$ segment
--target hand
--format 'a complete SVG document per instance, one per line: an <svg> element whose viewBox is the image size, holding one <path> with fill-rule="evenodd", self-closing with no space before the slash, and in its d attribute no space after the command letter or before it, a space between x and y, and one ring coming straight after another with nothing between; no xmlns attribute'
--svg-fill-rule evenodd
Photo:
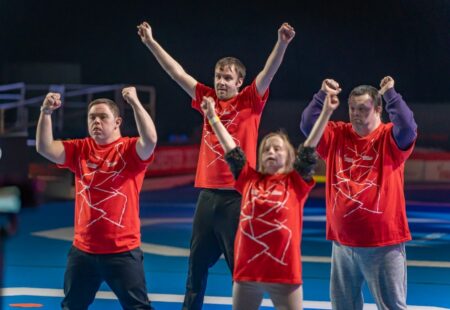
<svg viewBox="0 0 450 310"><path fill-rule="evenodd" d="M144 22L137 26L138 32L137 32L141 39L143 43L149 43L154 40L153 37L152 33L152 29L150 25L146 22Z"/></svg>
<svg viewBox="0 0 450 310"><path fill-rule="evenodd" d="M140 103L139 99L137 95L136 88L134 87L127 87L122 90L122 95L125 101L131 105L134 105Z"/></svg>
<svg viewBox="0 0 450 310"><path fill-rule="evenodd" d="M45 112L43 113L50 114L55 110L59 108L62 104L61 100L61 96L59 93L55 93L49 92L46 96L43 102L41 109L41 110Z"/></svg>
<svg viewBox="0 0 450 310"><path fill-rule="evenodd" d="M332 79L325 79L322 83L321 90L331 95L338 95L341 91L342 90L339 86L339 83Z"/></svg>
<svg viewBox="0 0 450 310"><path fill-rule="evenodd" d="M380 83L380 88L379 93L382 95L389 89L394 87L395 82L393 78L389 76L387 76L383 78Z"/></svg>
<svg viewBox="0 0 450 310"><path fill-rule="evenodd" d="M283 23L279 29L278 30L278 40L286 44L289 44L293 38L294 38L295 34L294 28L287 23Z"/></svg>
<svg viewBox="0 0 450 310"><path fill-rule="evenodd" d="M339 100L338 96L336 95L327 94L327 96L324 103L323 109L328 112L333 113L338 107L340 103Z"/></svg>
<svg viewBox="0 0 450 310"><path fill-rule="evenodd" d="M214 98L205 96L202 101L201 106L201 108L204 114L208 119L212 118L216 115L215 108L215 103Z"/></svg>

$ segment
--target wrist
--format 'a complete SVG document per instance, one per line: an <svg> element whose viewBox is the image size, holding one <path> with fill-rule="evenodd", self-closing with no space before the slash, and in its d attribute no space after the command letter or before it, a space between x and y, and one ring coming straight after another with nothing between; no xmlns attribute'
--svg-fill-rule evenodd
<svg viewBox="0 0 450 310"><path fill-rule="evenodd" d="M54 112L53 111L50 107L43 106L42 105L40 109L41 113L42 113L46 115L50 115Z"/></svg>
<svg viewBox="0 0 450 310"><path fill-rule="evenodd" d="M144 43L148 48L152 48L154 46L155 42L153 39L146 39L145 38Z"/></svg>
<svg viewBox="0 0 450 310"><path fill-rule="evenodd" d="M212 115L214 116L208 117L208 121L211 126L212 126L216 123L220 122L220 118L216 115Z"/></svg>
<svg viewBox="0 0 450 310"><path fill-rule="evenodd" d="M394 97L396 93L394 89L394 87L392 87L387 89L381 94L385 99L385 100L389 101L392 97Z"/></svg>
<svg viewBox="0 0 450 310"><path fill-rule="evenodd" d="M334 111L333 109L326 109L328 108L324 109L323 108L322 112L325 117L330 118Z"/></svg>
<svg viewBox="0 0 450 310"><path fill-rule="evenodd" d="M143 105L139 102L141 101L137 101L131 100L126 102L132 107L130 108L135 109L137 107L141 106Z"/></svg>

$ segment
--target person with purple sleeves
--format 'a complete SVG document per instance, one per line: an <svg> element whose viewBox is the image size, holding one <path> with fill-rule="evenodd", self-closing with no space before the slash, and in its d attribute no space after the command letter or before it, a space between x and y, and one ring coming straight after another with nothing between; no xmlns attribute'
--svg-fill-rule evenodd
<svg viewBox="0 0 450 310"><path fill-rule="evenodd" d="M379 90L372 86L362 85L351 90L348 101L350 123L329 121L316 152L326 161L326 238L332 241L332 254L330 288L332 308L340 310L363 309L362 285L365 281L379 309L407 309L406 300L406 265L405 242L411 240L406 214L404 191L404 164L413 150L417 134L417 126L412 112L400 95L394 88L394 79L387 75L381 81ZM300 128L304 135L308 136L321 111L326 95L338 95L341 89L338 83L331 79L325 79L320 90L302 113ZM390 122L384 123L381 118L382 110L382 96L385 101Z"/></svg>

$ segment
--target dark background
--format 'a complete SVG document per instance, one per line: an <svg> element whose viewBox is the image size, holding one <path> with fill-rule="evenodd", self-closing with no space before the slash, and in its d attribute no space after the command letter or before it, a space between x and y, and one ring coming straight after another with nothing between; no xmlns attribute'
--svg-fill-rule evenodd
<svg viewBox="0 0 450 310"><path fill-rule="evenodd" d="M64 1L0 0L0 84L22 81L36 83L61 83L45 73L30 75L17 73L12 68L17 65L56 63L72 65L79 69L79 82L93 84L119 83L153 85L157 92L157 126L163 142L170 133L192 135L202 120L190 107L190 98L165 73L137 36L136 25L146 19L152 26L155 39L194 77L205 84L212 85L214 64L219 58L232 55L240 58L247 67L247 85L262 68L277 39L277 29L286 20L296 29L296 36L287 50L284 61L272 84L268 107L273 101L290 102L287 109L299 119L301 110L294 102L307 102L319 88L324 78L331 77L339 81L343 88L342 98L344 102L351 89L358 84L378 85L383 76L392 75L396 81L396 87L408 103L429 104L431 111L435 105L450 105L450 1L416 0L342 1L323 0L305 1L160 1L140 0L118 1ZM276 126L283 127L283 116L269 119Z"/></svg>

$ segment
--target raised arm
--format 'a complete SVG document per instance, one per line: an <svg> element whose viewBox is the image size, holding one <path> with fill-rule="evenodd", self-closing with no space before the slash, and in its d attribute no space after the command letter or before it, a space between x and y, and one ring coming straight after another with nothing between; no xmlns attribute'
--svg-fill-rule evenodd
<svg viewBox="0 0 450 310"><path fill-rule="evenodd" d="M36 148L37 152L49 160L57 164L64 164L65 160L65 150L62 142L54 140L53 136L52 127L52 122L51 115L54 110L58 109L61 105L61 97L59 93L48 93L45 98L41 107L40 114L37 126L36 133Z"/></svg>
<svg viewBox="0 0 450 310"><path fill-rule="evenodd" d="M323 105L327 94L336 95L340 93L341 89L338 82L332 79L325 79L322 83L321 89L314 95L312 100L304 110L301 117L300 128L303 134L307 137L310 133L312 129L322 110Z"/></svg>
<svg viewBox="0 0 450 310"><path fill-rule="evenodd" d="M330 117L339 104L339 100L337 95L327 95L324 102L321 112L305 142L299 146L296 160L294 164L294 167L306 182L311 182L313 176L315 167L318 159L315 149L321 138Z"/></svg>
<svg viewBox="0 0 450 310"><path fill-rule="evenodd" d="M217 115L215 111L215 103L212 97L204 97L201 104L201 108L205 116L208 120L210 125L219 141L224 151L224 157L226 161L230 168L233 177L237 180L246 162L246 158L244 153L242 149L236 145L232 137L222 123Z"/></svg>
<svg viewBox="0 0 450 310"><path fill-rule="evenodd" d="M143 42L152 53L155 57L158 62L163 68L170 77L177 82L186 93L193 99L195 99L195 89L197 82L193 77L186 73L182 66L165 51L160 45L153 37L152 30L151 26L146 22L144 22L138 26L138 34Z"/></svg>
<svg viewBox="0 0 450 310"><path fill-rule="evenodd" d="M294 28L287 23L283 23L278 30L278 39L276 43L274 48L269 56L263 69L256 77L256 86L259 94L262 96L266 91L269 87L272 80L279 68L283 59L287 47L295 35Z"/></svg>
<svg viewBox="0 0 450 310"><path fill-rule="evenodd" d="M224 151L224 153L227 153L234 149L237 146L232 137L227 130L220 120L215 111L215 103L213 98L209 97L204 97L201 104L201 108L205 116L208 120Z"/></svg>
<svg viewBox="0 0 450 310"><path fill-rule="evenodd" d="M136 151L138 155L142 160L146 160L152 155L157 142L157 135L155 126L153 120L144 108L138 98L137 93L135 87L127 87L122 90L122 95L126 102L131 106L133 110L137 128L139 133L139 138L136 144Z"/></svg>
<svg viewBox="0 0 450 310"><path fill-rule="evenodd" d="M390 120L393 124L393 136L399 149L405 150L409 148L415 140L417 136L417 125L415 121L413 113L409 108L404 100L403 100L401 95L395 91L394 86L395 82L393 78L388 75L381 80L379 93L382 95L386 103L385 107Z"/></svg>
<svg viewBox="0 0 450 310"><path fill-rule="evenodd" d="M337 95L333 95L327 94L322 110L311 131L306 140L304 144L305 147L311 147L315 148L319 142L321 138L327 124L332 114L336 109L339 105L339 100Z"/></svg>

